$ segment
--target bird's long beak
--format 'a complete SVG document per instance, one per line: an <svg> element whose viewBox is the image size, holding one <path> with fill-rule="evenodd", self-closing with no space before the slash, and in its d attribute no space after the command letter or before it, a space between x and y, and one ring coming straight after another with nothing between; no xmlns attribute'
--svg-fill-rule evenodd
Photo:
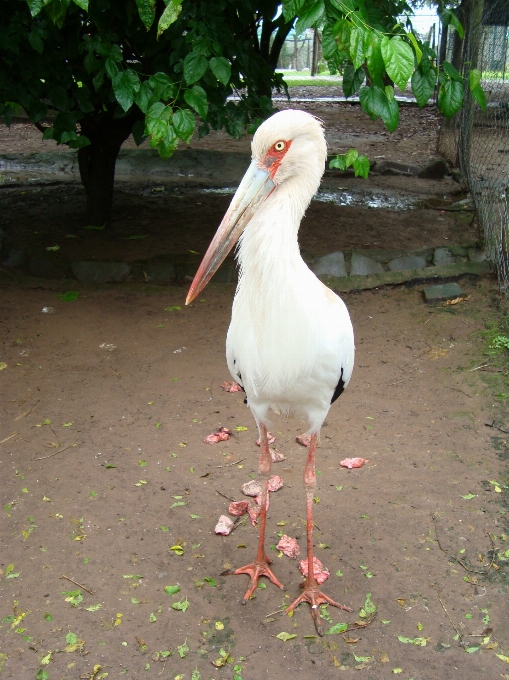
<svg viewBox="0 0 509 680"><path fill-rule="evenodd" d="M258 208L275 186L267 171L260 168L257 161L253 160L235 194L229 207L203 259L191 285L186 301L187 306L205 287L233 247Z"/></svg>

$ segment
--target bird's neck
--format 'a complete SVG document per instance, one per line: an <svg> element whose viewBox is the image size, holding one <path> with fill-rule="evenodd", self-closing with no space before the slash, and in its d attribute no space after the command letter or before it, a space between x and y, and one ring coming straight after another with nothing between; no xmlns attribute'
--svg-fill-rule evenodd
<svg viewBox="0 0 509 680"><path fill-rule="evenodd" d="M314 192L314 187L309 187L307 191L297 193L290 182L284 183L276 188L259 209L247 226L239 242L237 257L240 267L241 280L246 279L253 283L260 292L266 287L262 283L269 284L273 294L279 281L283 284L292 278L285 275L291 270L296 270L304 265L299 249L298 234L301 220Z"/></svg>

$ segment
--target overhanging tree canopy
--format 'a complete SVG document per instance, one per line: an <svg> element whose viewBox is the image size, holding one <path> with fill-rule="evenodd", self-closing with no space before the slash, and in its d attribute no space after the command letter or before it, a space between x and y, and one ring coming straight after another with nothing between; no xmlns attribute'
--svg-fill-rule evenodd
<svg viewBox="0 0 509 680"><path fill-rule="evenodd" d="M270 95L273 87L285 87L281 76L275 72L280 48L297 18L296 31L323 24L323 51L332 72L342 68L344 93L348 97L358 92L363 110L373 119L381 118L390 132L397 128L400 113L393 86L404 89L409 79L419 107L426 104L438 85L438 107L448 119L462 106L466 88L482 107L486 106L478 69L472 69L466 78L445 60L438 71L435 53L412 32L410 6L403 0L283 0L282 12L277 0L2 0L0 27L0 57L4 66L0 73L0 114L8 125L17 106L22 106L46 138L78 149L79 165L87 196L88 220L95 225L105 224L110 217L116 159L121 146L131 132L138 144L146 135L164 158L172 155L180 138L188 143L195 130L197 115L201 121L200 134L224 127L231 136L240 137L246 128L253 130L272 110ZM366 177L370 162L353 150L332 162L338 168L354 165L355 173ZM463 31L453 11L448 9L445 21L459 32ZM227 99L234 91L241 97L236 102ZM397 18L407 13L406 22Z"/></svg>
<svg viewBox="0 0 509 680"><path fill-rule="evenodd" d="M200 134L206 134L210 128L224 128L234 137L241 136L247 126L263 119L272 112L270 94L273 86L283 88L283 81L275 72L279 50L292 24L279 14L277 0L209 0L202 2L174 0L3 0L0 24L0 114L7 124L20 105L43 133L43 137L78 149L80 173L87 193L88 221L100 226L110 218L115 162L122 144L132 132L137 143L150 134L151 144L166 158L173 153L181 139L187 142L193 136L197 115L201 121ZM239 101L225 101L234 90L240 97ZM260 39L256 30L262 23Z"/></svg>

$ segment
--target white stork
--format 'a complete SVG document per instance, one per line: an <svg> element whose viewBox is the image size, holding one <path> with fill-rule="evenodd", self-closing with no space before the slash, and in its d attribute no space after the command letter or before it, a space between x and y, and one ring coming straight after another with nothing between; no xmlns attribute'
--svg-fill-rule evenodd
<svg viewBox="0 0 509 680"><path fill-rule="evenodd" d="M308 572L302 594L286 610L290 611L303 601L309 602L318 634L323 635L318 606L325 603L350 611L348 607L338 604L320 591L313 571L313 500L316 482L315 455L320 429L332 403L342 392L350 380L354 359L354 341L352 325L345 303L312 273L299 254L298 230L306 209L319 186L326 161L326 143L320 122L310 114L296 110L287 110L275 114L260 126L252 140L252 161L199 267L186 300L187 305L201 292L238 240L237 255L240 273L226 344L227 363L232 376L244 389L259 430L261 439L259 468L262 479L268 480L271 462L267 436L270 409L278 414L296 413L307 419L310 441L303 479L306 491ZM254 562L236 570L234 574L249 574L250 582L243 600L244 605L257 586L259 577L263 575L282 588L269 566L270 562L264 548L267 488L265 483L261 504L259 546Z"/></svg>

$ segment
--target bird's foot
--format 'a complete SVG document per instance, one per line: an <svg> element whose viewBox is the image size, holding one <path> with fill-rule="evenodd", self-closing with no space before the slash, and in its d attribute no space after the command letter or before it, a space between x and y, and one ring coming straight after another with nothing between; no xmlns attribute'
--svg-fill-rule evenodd
<svg viewBox="0 0 509 680"><path fill-rule="evenodd" d="M241 603L245 605L258 585L258 581L261 576L266 576L269 580L283 590L284 587L273 573L269 566L270 561L266 556L264 560L256 560L252 563L238 569L233 572L234 575L241 574L246 574L250 576L250 581L246 592Z"/></svg>
<svg viewBox="0 0 509 680"><path fill-rule="evenodd" d="M310 585L306 582L304 585L304 592L284 611L287 613L294 610L297 606L303 602L308 602L311 607L311 612L315 625L316 630L319 636L323 636L324 634L319 610L319 606L325 604L329 604L333 606L349 612L353 611L350 607L339 604L320 591L316 583Z"/></svg>

